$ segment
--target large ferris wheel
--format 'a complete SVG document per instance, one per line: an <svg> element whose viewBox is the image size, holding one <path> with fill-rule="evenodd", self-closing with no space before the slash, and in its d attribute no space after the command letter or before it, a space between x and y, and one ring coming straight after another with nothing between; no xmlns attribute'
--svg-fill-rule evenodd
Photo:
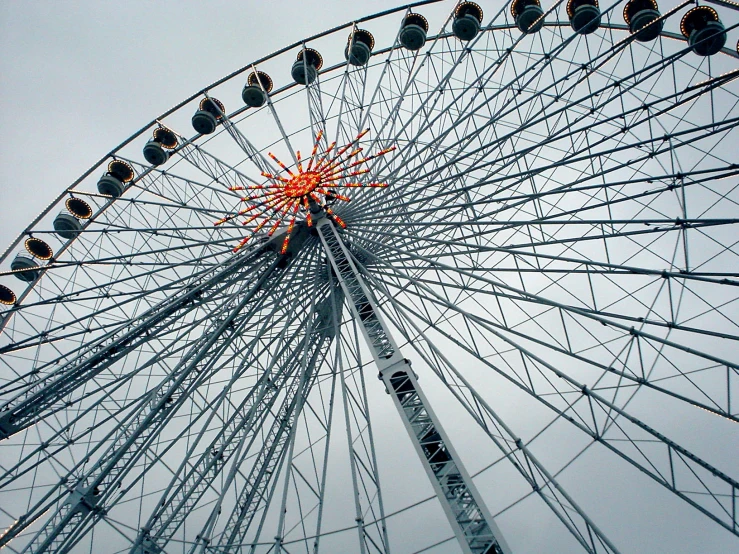
<svg viewBox="0 0 739 554"><path fill-rule="evenodd" d="M517 0L508 4L426 1L371 15L293 44L248 65L189 97L124 142L67 188L12 243L0 261L0 545L10 552L249 553L340 552L458 552L480 554L541 551L630 552L669 542L671 527L684 526L736 549L738 532L739 254L737 247L739 76L736 5L724 0L659 5L653 0L621 2ZM637 536L639 521L659 538Z"/></svg>

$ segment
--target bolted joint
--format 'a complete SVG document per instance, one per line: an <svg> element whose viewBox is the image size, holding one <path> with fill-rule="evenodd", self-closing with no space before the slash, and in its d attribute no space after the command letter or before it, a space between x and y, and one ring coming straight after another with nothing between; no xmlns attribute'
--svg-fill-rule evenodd
<svg viewBox="0 0 739 554"><path fill-rule="evenodd" d="M406 358L402 358L382 368L378 374L378 380L384 380L384 375L391 375L400 370L406 371L407 373L411 373L411 361ZM418 376L413 372L414 377L418 380Z"/></svg>
<svg viewBox="0 0 739 554"><path fill-rule="evenodd" d="M11 410L7 410L0 418L0 441L8 438L16 433L21 430L22 427L17 422L16 418Z"/></svg>
<svg viewBox="0 0 739 554"><path fill-rule="evenodd" d="M146 528L142 528L139 534L139 538L131 553L132 554L163 554L164 552L163 548L156 544L153 539L149 534L150 530Z"/></svg>
<svg viewBox="0 0 739 554"><path fill-rule="evenodd" d="M97 512L102 510L98 505L102 491L98 486L84 487L80 482L75 489L71 491L69 497L65 502L70 508L73 513L80 513L84 515L94 511Z"/></svg>

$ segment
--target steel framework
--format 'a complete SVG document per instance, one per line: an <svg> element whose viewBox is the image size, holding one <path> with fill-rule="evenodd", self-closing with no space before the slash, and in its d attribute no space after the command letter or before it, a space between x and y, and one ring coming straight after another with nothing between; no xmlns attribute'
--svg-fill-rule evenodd
<svg viewBox="0 0 739 554"><path fill-rule="evenodd" d="M621 20L622 3L601 4L601 25L590 35L573 32L564 2L545 6L541 31L521 34L508 6L486 17L476 38L463 43L452 32L457 3L426 1L376 14L301 41L230 74L171 109L102 159L35 219L0 259L2 298L0 361L0 546L14 552L236 553L351 552L453 552L491 554L541 550L615 553L626 546L622 531L648 521L650 536L629 533L645 552L658 544L693 552L689 531L718 549L735 547L739 530L736 468L739 316L739 253L736 240L739 170L731 146L739 137L738 52L727 47L713 56L699 56L677 27L690 2L661 6L662 33L655 41L640 41ZM284 221L258 191L279 187L263 176L295 176L278 159L317 165L338 152L336 166L367 168L323 184L331 194L302 198ZM264 67L284 67L276 83L286 82L297 52L308 76L308 48L321 51L327 64L314 77L267 93L263 107L234 107L245 76ZM407 50L400 41L404 16L421 11L437 26L421 50ZM140 149L154 128L168 128L178 140L162 166L143 162ZM126 162L135 173L118 197L94 191L110 160ZM184 131L201 100L225 101L212 136ZM69 239L53 226L69 197L85 200L92 210ZM35 258L34 276L9 266L29 236L42 241L54 252L50 259ZM371 29L378 39L368 63L352 65L341 54L359 30ZM739 19L729 2L715 1L731 42ZM675 524L659 527L654 506L667 510ZM265 223L250 227L249 201Z"/></svg>

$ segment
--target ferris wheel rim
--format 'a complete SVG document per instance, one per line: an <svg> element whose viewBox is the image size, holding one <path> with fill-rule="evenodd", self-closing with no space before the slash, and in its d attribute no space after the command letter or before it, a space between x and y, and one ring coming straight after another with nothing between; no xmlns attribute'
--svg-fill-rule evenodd
<svg viewBox="0 0 739 554"><path fill-rule="evenodd" d="M251 70L255 70L256 66L302 46L309 42L351 27L363 22L372 20L416 7L438 3L445 0L419 0L413 3L386 10L348 22L325 31L300 40L254 61L238 69L194 93L159 115L112 149L91 166L53 200L28 225L0 255L0 263L7 261L13 250L42 218L47 215L69 194L74 192L74 188L106 163L116 159L116 154L126 146L147 133L151 129L161 125L160 122L194 100L202 97L212 89ZM688 43L688 39L681 34L662 29L659 36ZM351 64L346 60L322 69L320 74L327 74L347 67ZM601 27L630 33L628 25L608 22L602 22ZM269 96L277 96L301 85L291 82L271 92ZM515 29L515 24L482 26L481 31L487 31ZM542 27L569 27L570 23L566 21L545 21ZM725 45L719 53L739 59L739 49L735 50ZM383 54L404 47L399 44L373 51L373 54ZM428 37L431 41L441 38L448 38L454 35L450 31L445 34L432 35ZM249 109L248 107L241 107L228 114L229 117L240 114Z"/></svg>
<svg viewBox="0 0 739 554"><path fill-rule="evenodd" d="M321 73L323 73L334 70L339 69L342 67L348 67L348 61L346 63L335 65ZM137 135L130 137L126 143L123 144L118 148L122 148L123 146L142 134L151 127L143 128ZM285 92L291 88L297 86L295 84L291 84L275 92L278 93ZM89 170L89 172L84 175L88 175L94 171L101 164L98 164ZM555 22L549 25L554 26L559 25L564 26L564 23ZM69 191L69 189L60 195L60 199L64 197ZM397 47L392 47L382 51L387 52L391 51ZM175 111L187 103L187 101L177 107L178 108L172 109ZM100 161L103 163L109 159L109 156L107 156ZM197 94L206 93L207 95L207 90L203 89L205 90ZM449 34L445 34L442 38L451 36ZM337 29L341 29L346 28L346 25ZM117 201L115 200L111 200L111 204ZM307 126L302 129L306 129L309 127ZM620 30L626 30L625 26L624 28ZM667 37L670 38L678 38L676 37ZM398 11L402 9L404 8L399 8ZM440 35L434 38L439 38ZM158 119L156 124L159 124ZM295 131L296 134L300 131ZM663 36L666 36L663 32ZM378 221L382 221L379 218ZM424 3L429 3L428 1ZM352 24L347 24L348 26ZM250 65L246 67L251 67ZM197 95L193 97L194 99ZM50 206L49 210L52 208ZM334 32L335 30L330 31ZM423 254L423 251L420 253ZM28 287L29 289L32 287ZM685 39L680 39L683 40ZM170 113L172 112L167 112ZM7 251L6 254L7 256ZM593 444L595 443L590 443Z"/></svg>

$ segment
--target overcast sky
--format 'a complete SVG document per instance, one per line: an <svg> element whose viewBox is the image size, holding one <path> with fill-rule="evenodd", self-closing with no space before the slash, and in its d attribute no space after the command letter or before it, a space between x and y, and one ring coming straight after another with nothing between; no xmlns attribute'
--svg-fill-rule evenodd
<svg viewBox="0 0 739 554"><path fill-rule="evenodd" d="M291 42L364 15L396 6L396 0L375 0L366 3L326 0L246 2L242 1L158 2L137 0L73 2L0 0L0 90L1 94L0 125L4 137L0 143L0 207L0 251L67 186L104 155L159 114L197 90L240 67ZM721 531L705 551L718 553L733 542ZM686 539L684 534L666 552L677 551ZM606 488L608 476L601 474L599 485ZM629 553L628 541L616 540ZM491 1L481 4L492 13ZM642 502L655 504L654 499L645 497ZM657 519L669 519L669 515L656 515ZM648 533L648 524L637 532Z"/></svg>
<svg viewBox="0 0 739 554"><path fill-rule="evenodd" d="M187 2L98 1L94 2L27 2L3 0L0 4L1 45L0 78L3 106L0 110L0 125L5 135L0 148L0 162L3 178L0 190L5 208L0 227L0 236L5 244L62 190L102 156L135 131L180 100L234 70L289 43L374 11L396 6L395 1L375 0L369 4L333 0L304 2L245 2L229 1Z"/></svg>

